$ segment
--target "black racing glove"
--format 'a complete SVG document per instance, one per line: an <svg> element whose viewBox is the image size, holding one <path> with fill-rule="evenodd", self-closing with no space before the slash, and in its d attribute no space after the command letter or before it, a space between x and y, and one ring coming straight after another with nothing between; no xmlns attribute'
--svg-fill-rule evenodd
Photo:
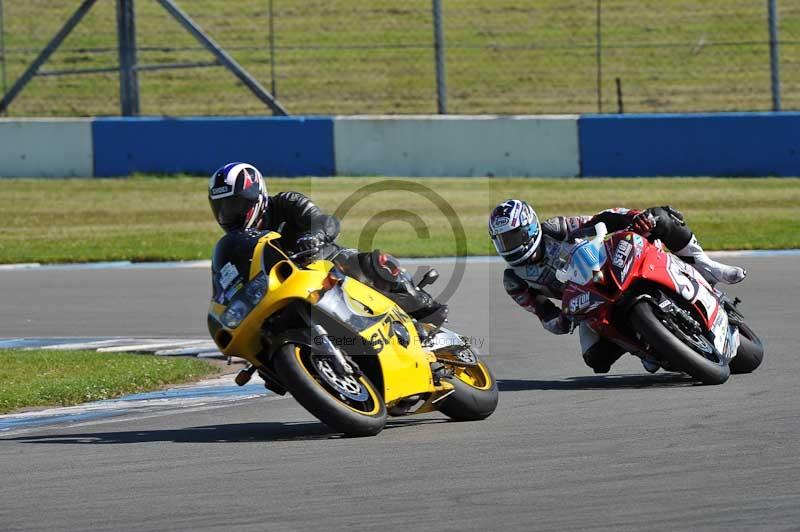
<svg viewBox="0 0 800 532"><path fill-rule="evenodd" d="M631 224L631 230L645 237L645 238L649 237L656 225L658 219L648 212L646 211L635 216Z"/></svg>
<svg viewBox="0 0 800 532"><path fill-rule="evenodd" d="M301 252L313 250L319 250L325 242L324 235L317 232L308 232L300 235L297 239L295 246L298 252Z"/></svg>

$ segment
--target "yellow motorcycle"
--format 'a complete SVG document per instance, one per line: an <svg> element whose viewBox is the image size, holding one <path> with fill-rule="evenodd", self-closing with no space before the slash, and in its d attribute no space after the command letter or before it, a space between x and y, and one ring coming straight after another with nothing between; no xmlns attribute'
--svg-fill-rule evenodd
<svg viewBox="0 0 800 532"><path fill-rule="evenodd" d="M209 332L223 354L247 359L249 366L237 375L237 383L244 385L256 371L270 390L282 395L288 391L307 410L332 429L353 436L375 435L383 429L388 415L399 416L438 410L454 420L480 420L492 414L498 402L497 383L466 338L450 330L415 321L392 300L373 288L343 274L330 260L303 261L303 253L288 255L280 245L280 233L250 231L225 235L216 246L212 262L213 294L208 316ZM419 289L435 281L439 274L433 269L422 278Z"/></svg>

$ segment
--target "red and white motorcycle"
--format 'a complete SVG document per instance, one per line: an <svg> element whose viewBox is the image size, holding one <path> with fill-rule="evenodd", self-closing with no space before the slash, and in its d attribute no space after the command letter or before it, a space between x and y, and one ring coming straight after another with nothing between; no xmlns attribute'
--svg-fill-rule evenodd
<svg viewBox="0 0 800 532"><path fill-rule="evenodd" d="M577 240L562 258L556 277L565 284L562 300L562 310L577 324L584 324L603 337L614 342L651 365L656 364L668 371L684 372L706 384L723 384L731 373L750 373L759 366L763 358L763 343L746 324L737 307L739 299L733 300L707 282L695 269L664 249L659 240L652 243L633 231L620 231L607 236L605 224L595 226L596 236L588 240Z"/></svg>

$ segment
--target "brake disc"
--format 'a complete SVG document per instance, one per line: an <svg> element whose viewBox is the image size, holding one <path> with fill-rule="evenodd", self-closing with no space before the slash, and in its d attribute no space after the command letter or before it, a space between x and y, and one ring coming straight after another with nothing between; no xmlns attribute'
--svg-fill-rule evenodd
<svg viewBox="0 0 800 532"><path fill-rule="evenodd" d="M352 375L348 375L344 376L337 374L328 360L324 358L314 358L314 364L319 376L338 393L352 400L361 402L365 401L369 398L369 394L364 386Z"/></svg>
<svg viewBox="0 0 800 532"><path fill-rule="evenodd" d="M463 347L463 348L451 351L450 350L442 352L442 351L435 352L437 360L441 362L453 365L467 367L473 367L478 366L479 360L473 351L468 347Z"/></svg>

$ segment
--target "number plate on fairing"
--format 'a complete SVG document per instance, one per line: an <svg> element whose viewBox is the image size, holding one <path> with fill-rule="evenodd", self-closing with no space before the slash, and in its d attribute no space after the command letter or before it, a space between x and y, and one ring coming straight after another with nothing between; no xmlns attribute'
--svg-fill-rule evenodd
<svg viewBox="0 0 800 532"><path fill-rule="evenodd" d="M714 337L714 343L717 350L728 360L732 359L736 354L739 348L740 340L738 328L730 325L727 313L722 307L720 307L711 330Z"/></svg>
<svg viewBox="0 0 800 532"><path fill-rule="evenodd" d="M667 255L668 262L667 267L669 275L675 286L676 291L687 301L693 304L698 303L701 308L704 312L709 323L716 318L716 313L722 310L715 295L712 292L710 287L704 279L698 274L694 268L673 255Z"/></svg>
<svg viewBox="0 0 800 532"><path fill-rule="evenodd" d="M725 354L725 346L728 335L728 322L727 313L721 308L712 326L711 331L714 336L714 344L718 352Z"/></svg>

